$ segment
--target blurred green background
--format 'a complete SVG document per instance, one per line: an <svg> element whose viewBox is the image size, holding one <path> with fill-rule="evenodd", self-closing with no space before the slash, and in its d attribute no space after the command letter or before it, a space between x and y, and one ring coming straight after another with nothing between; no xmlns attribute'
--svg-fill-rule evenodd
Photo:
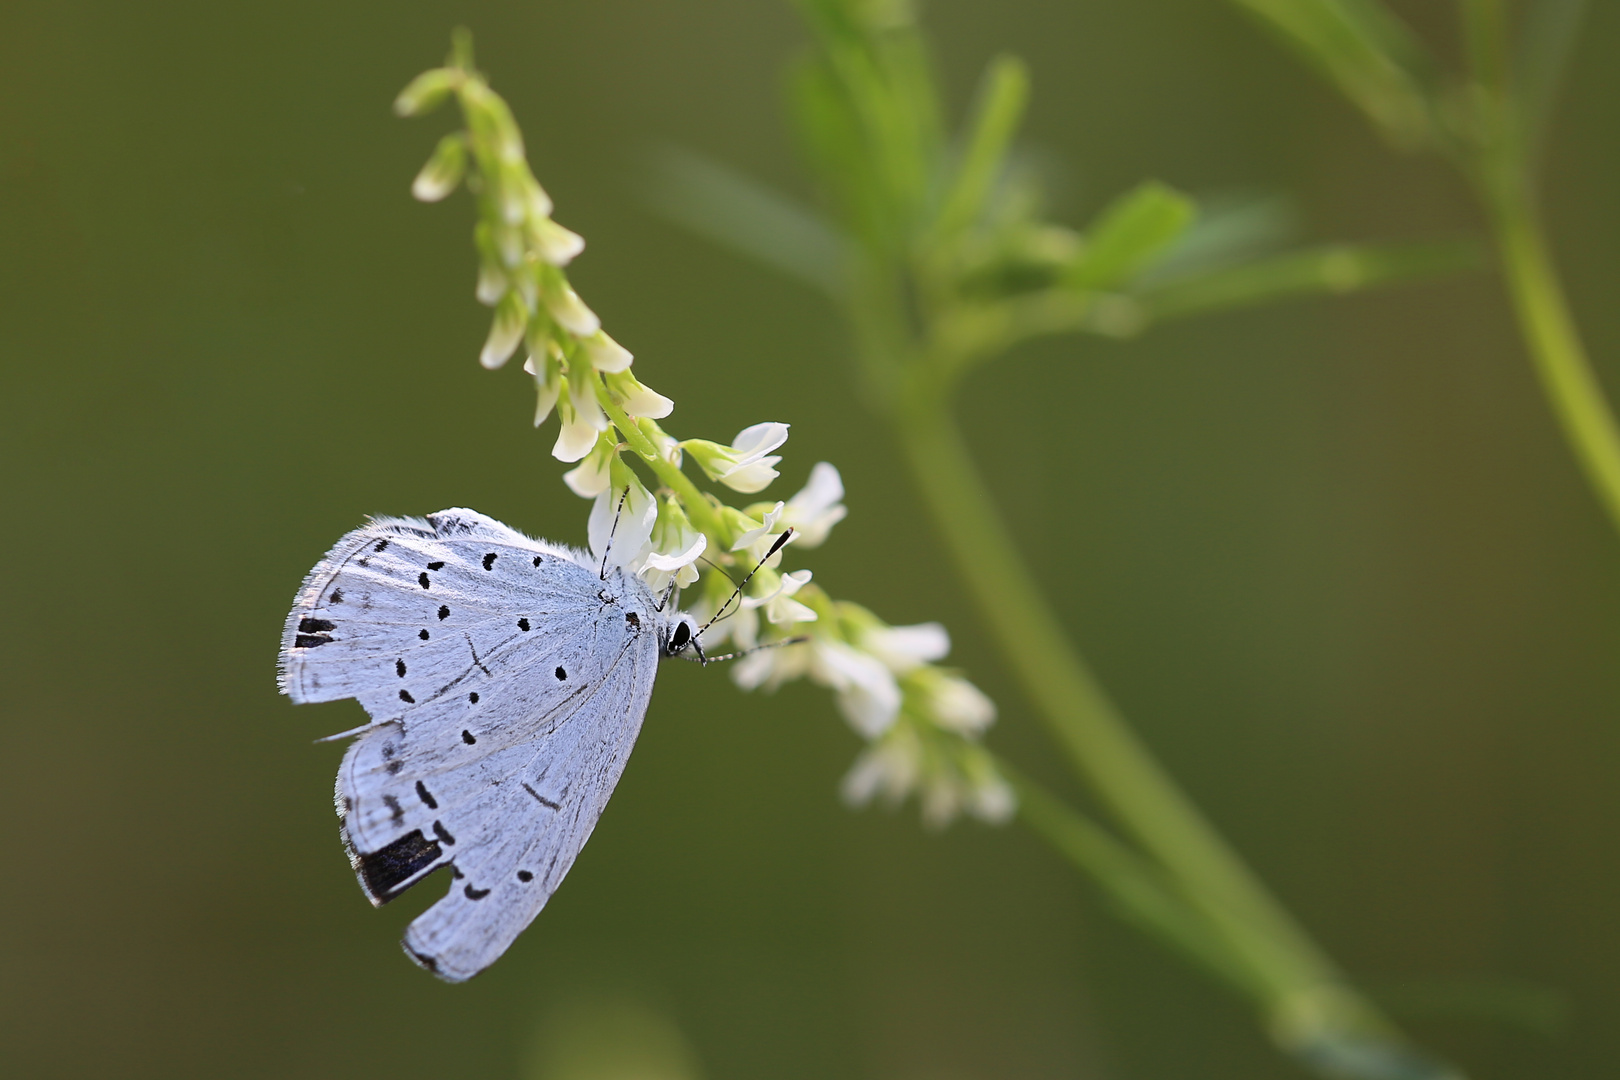
<svg viewBox="0 0 1620 1080"><path fill-rule="evenodd" d="M0 902L0 1069L10 1076L519 1076L556 1079L1294 1077L1242 1007L1113 920L1082 881L1020 828L923 831L908 811L849 813L835 788L859 744L818 689L745 697L719 671L668 667L622 787L564 889L505 959L469 986L448 988L407 964L394 941L440 883L373 912L343 862L329 800L340 747L310 741L359 722L354 702L294 709L273 688L277 634L301 574L362 515L471 506L555 541L582 541L586 507L560 484L523 375L477 368L488 312L474 302L469 205L418 206L407 185L448 120L393 120L393 93L444 55L452 25L475 31L482 65L514 106L560 220L589 240L572 278L653 386L677 400L672 431L721 439L762 418L792 422L783 493L823 458L844 470L852 516L809 561L826 587L897 622L945 620L960 664L1003 705L990 744L1057 786L1065 776L995 658L875 423L854 404L841 326L816 297L661 223L639 200L651 146L689 147L809 198L779 107L780 70L806 38L783 2L133 4L12 0L0 17L0 484L9 512L0 665L0 802L10 839ZM976 376L962 400L969 436L1070 629L1153 747L1330 951L1425 1042L1483 1078L1602 1076L1620 1059L1620 546L1575 469L1532 381L1495 280L1485 276L1181 324L1128 344L1065 340L1034 346ZM1059 176L1059 215L1074 223L1148 175L1194 192L1289 192L1308 240L1428 238L1477 228L1461 186L1437 164L1391 157L1346 105L1228 6L1201 0L935 0L925 14L951 97L964 105L988 56L1009 49L1032 62L1036 90L1026 138ZM1553 139L1547 198L1555 239L1591 349L1620 392L1620 180L1619 8L1594 4ZM1450 5L1397 5L1444 50ZM1069 443L1033 457L1018 438L1032 423ZM1019 392L1031 379L1056 388L1032 417Z"/></svg>

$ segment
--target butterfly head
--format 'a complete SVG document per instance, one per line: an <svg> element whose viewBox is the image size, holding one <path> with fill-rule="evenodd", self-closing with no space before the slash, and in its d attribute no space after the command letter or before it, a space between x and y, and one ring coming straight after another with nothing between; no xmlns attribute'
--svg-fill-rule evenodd
<svg viewBox="0 0 1620 1080"><path fill-rule="evenodd" d="M691 650L699 662L704 662L706 658L698 639L701 629L689 614L677 613L667 625L666 631L662 636L662 654L667 657L676 657L687 658L683 655Z"/></svg>

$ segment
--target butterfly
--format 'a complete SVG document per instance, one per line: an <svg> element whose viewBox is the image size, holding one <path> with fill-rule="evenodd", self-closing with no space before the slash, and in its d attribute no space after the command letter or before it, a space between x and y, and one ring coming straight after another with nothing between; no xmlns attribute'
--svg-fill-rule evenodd
<svg viewBox="0 0 1620 1080"><path fill-rule="evenodd" d="M449 893L410 924L401 943L410 958L448 982L462 982L492 964L536 917L574 863L619 780L647 710L659 659L702 653L694 620L654 595L636 575L577 550L538 541L469 509L450 509L422 518L379 518L343 537L306 577L284 627L278 685L296 703L357 698L372 722L331 738L353 737L338 772L335 799L342 839L364 893L378 907L446 866L452 879Z"/></svg>

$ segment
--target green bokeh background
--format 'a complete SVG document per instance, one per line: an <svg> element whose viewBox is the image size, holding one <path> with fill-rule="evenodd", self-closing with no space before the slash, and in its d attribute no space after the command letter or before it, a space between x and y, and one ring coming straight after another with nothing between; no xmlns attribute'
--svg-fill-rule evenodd
<svg viewBox="0 0 1620 1080"><path fill-rule="evenodd" d="M8 514L0 645L0 798L9 855L0 894L0 1070L11 1076L581 1076L566 1033L636 1027L709 1080L1292 1077L1244 1009L1115 922L1076 876L1021 829L922 831L912 813L848 812L835 788L859 744L818 689L745 697L718 671L671 665L618 794L564 889L501 963L470 985L447 988L407 964L393 942L441 884L373 912L344 865L328 800L340 747L310 741L358 722L353 701L295 709L273 689L277 634L300 575L362 516L468 505L556 541L581 541L586 507L562 486L521 373L477 368L488 313L474 302L470 207L416 205L407 184L447 120L396 121L387 107L407 78L443 57L452 25L474 29L482 64L514 106L561 221L590 241L573 279L652 385L678 401L672 431L721 438L761 418L792 422L783 491L824 458L843 469L852 515L807 562L825 586L898 622L946 621L959 663L1003 705L991 745L1057 785L1065 775L979 627L880 430L854 401L840 325L815 296L661 223L637 196L650 146L688 146L808 198L780 109L780 72L805 35L783 2L124 4L11 0L0 22L0 484ZM969 435L1066 624L1151 744L1293 909L1372 992L1419 1009L1408 1027L1481 1078L1606 1076L1620 1057L1620 546L1579 477L1539 397L1494 279L1478 277L1178 325L1129 344L1066 340L1034 346L974 377L962 413ZM951 99L960 106L993 51L1023 54L1036 76L1027 141L1053 163L1061 214L1074 222L1147 175L1195 192L1288 191L1310 239L1424 238L1475 229L1461 186L1438 166L1391 157L1347 107L1228 6L1201 0L937 0L926 13ZM1620 391L1620 99L1614 79L1620 8L1594 3L1553 142L1547 198L1554 235L1593 354ZM1523 983L1557 991L1567 1010L1551 1035L1460 1007L1521 996ZM1430 38L1451 49L1449 4L1400 5Z"/></svg>

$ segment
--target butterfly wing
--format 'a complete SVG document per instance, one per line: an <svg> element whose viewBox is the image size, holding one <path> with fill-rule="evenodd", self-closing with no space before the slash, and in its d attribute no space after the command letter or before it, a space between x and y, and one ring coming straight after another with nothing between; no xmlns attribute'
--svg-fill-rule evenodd
<svg viewBox="0 0 1620 1080"><path fill-rule="evenodd" d="M362 887L374 903L384 903L441 866L452 868L452 891L410 925L404 945L412 957L451 982L469 978L495 960L538 913L576 858L619 779L648 704L658 657L651 598L639 582L613 572L604 582L571 551L539 543L469 510L450 510L423 519L380 520L345 537L310 575L288 620L282 651L282 686L297 702L357 697L373 719L346 753L338 778L337 801L346 843Z"/></svg>

